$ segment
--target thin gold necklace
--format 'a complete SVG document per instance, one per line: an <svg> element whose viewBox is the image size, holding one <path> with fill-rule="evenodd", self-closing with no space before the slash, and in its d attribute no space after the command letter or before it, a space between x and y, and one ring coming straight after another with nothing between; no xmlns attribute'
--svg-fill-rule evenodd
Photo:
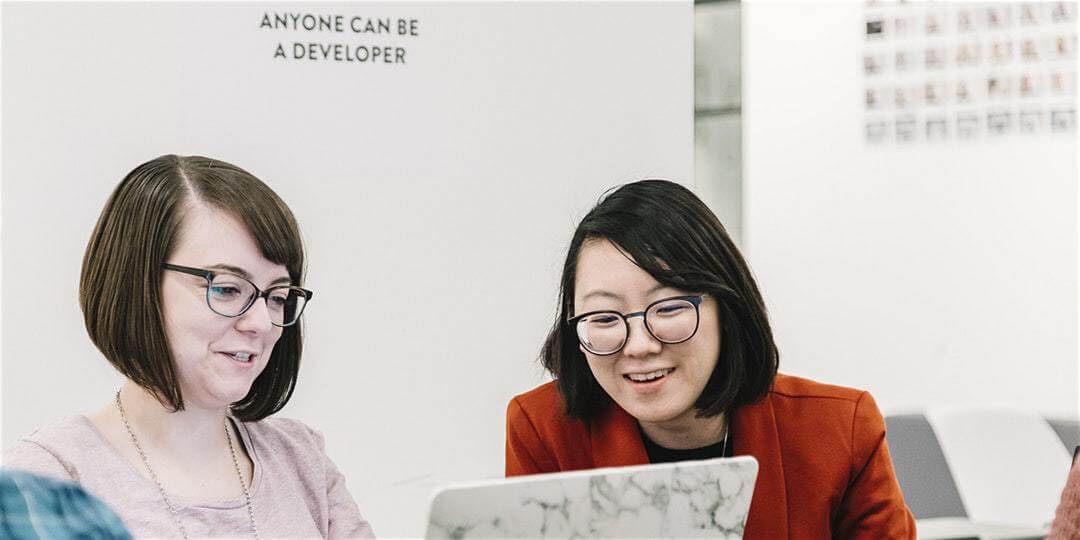
<svg viewBox="0 0 1080 540"><path fill-rule="evenodd" d="M151 465L137 438L124 410L120 397L119 390L115 397L116 404L129 435L142 461L158 488L164 502L174 519L184 539L188 539L189 535L180 519L178 510L171 500ZM260 539L255 519L253 503L239 466L232 435L228 426L228 419L226 418L224 427L228 442L231 456L244 494L252 531L255 538Z"/></svg>
<svg viewBox="0 0 1080 540"><path fill-rule="evenodd" d="M728 457L728 448L730 423L725 417L725 424L723 440L723 445L721 451L721 457Z"/></svg>

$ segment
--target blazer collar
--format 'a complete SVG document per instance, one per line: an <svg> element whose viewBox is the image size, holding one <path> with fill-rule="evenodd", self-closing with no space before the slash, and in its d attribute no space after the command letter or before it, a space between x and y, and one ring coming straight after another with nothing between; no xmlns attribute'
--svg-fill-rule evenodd
<svg viewBox="0 0 1080 540"><path fill-rule="evenodd" d="M787 538L788 534L786 487L777 426L770 393L760 401L735 410L732 424L734 444L733 455L751 455L757 459L759 468L746 529L746 538ZM613 404L589 425L591 450L593 467L614 467L647 464L649 461L636 420L621 408Z"/></svg>
<svg viewBox="0 0 1080 540"><path fill-rule="evenodd" d="M788 538L786 485L777 426L770 392L766 397L757 402L737 409L733 416L734 455L751 455L757 459L759 468L745 534L746 538Z"/></svg>
<svg viewBox="0 0 1080 540"><path fill-rule="evenodd" d="M648 464L649 460L639 430L637 421L620 407L612 403L601 415L589 423L590 441L592 448L593 467L613 467Z"/></svg>

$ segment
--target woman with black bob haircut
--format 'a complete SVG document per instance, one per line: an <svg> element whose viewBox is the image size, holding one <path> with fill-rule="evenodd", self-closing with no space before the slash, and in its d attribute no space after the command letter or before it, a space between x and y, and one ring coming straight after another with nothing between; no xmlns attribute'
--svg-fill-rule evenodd
<svg viewBox="0 0 1080 540"><path fill-rule="evenodd" d="M543 348L540 359L555 380L512 399L507 410L506 476L745 455L755 456L759 471L745 532L747 538L915 538L915 526L894 475L881 414L868 392L824 384L778 373L778 355L762 297L749 268L716 216L689 189L668 180L643 180L612 190L582 219L571 240L563 270L557 318Z"/></svg>
<svg viewBox="0 0 1080 540"><path fill-rule="evenodd" d="M372 537L372 532L346 488L344 478L325 454L322 435L298 421L269 416L285 407L295 388L302 353L301 314L314 293L303 287L305 257L299 229L290 208L265 183L239 167L207 157L166 155L143 163L126 175L107 201L89 241L83 260L79 296L87 332L99 351L126 379L104 406L88 415L75 415L30 433L5 455L5 465L75 482L113 508L134 537Z"/></svg>

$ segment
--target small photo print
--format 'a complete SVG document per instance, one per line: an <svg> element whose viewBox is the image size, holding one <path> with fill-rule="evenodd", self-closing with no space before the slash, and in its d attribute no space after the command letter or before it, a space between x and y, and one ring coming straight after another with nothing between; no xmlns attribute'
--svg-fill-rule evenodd
<svg viewBox="0 0 1080 540"><path fill-rule="evenodd" d="M974 113L962 113L957 115L956 133L959 139L972 139L978 136L979 132L980 120L979 116Z"/></svg>
<svg viewBox="0 0 1080 540"><path fill-rule="evenodd" d="M1011 112L1004 111L992 112L987 113L987 131L989 135L997 136L1009 134L1012 129L1012 120L1013 116Z"/></svg>
<svg viewBox="0 0 1080 540"><path fill-rule="evenodd" d="M882 36L884 32L884 21L879 18L875 19L866 20L865 27L865 32L868 38L877 38Z"/></svg>
<svg viewBox="0 0 1080 540"><path fill-rule="evenodd" d="M926 69L930 70L933 69L939 69L945 66L945 48L932 48L930 49L926 49L924 57Z"/></svg>
<svg viewBox="0 0 1080 540"><path fill-rule="evenodd" d="M897 117L895 124L896 136L896 140L900 142L911 142L915 140L916 134L916 121L914 117L909 115Z"/></svg>
<svg viewBox="0 0 1080 540"><path fill-rule="evenodd" d="M876 110L882 108L882 98L878 89L872 88L867 88L865 91L865 106L867 110Z"/></svg>
<svg viewBox="0 0 1080 540"><path fill-rule="evenodd" d="M936 35L942 33L942 26L943 16L939 13L927 13L925 20L925 33L928 35Z"/></svg>
<svg viewBox="0 0 1080 540"><path fill-rule="evenodd" d="M943 105L945 102L946 94L944 84L937 82L929 82L924 84L923 91L923 103L928 106L934 106Z"/></svg>
<svg viewBox="0 0 1080 540"><path fill-rule="evenodd" d="M974 28L974 15L972 11L968 9L960 9L957 13L957 31L963 33L972 31Z"/></svg>
<svg viewBox="0 0 1080 540"><path fill-rule="evenodd" d="M1065 23L1073 21L1075 17L1075 2L1053 2L1051 9L1051 20L1055 23Z"/></svg>
<svg viewBox="0 0 1080 540"><path fill-rule="evenodd" d="M1059 109L1051 110L1050 115L1050 124L1052 132L1068 132L1075 131L1076 127L1076 113L1075 108L1067 108L1065 109Z"/></svg>
<svg viewBox="0 0 1080 540"><path fill-rule="evenodd" d="M1009 25L1009 9L1008 5L1002 4L996 4L985 8L984 13L986 24L986 28L990 30L999 30Z"/></svg>
<svg viewBox="0 0 1080 540"><path fill-rule="evenodd" d="M1028 134L1041 132L1044 128L1044 115L1043 111L1037 110L1028 110L1019 112L1019 132Z"/></svg>
<svg viewBox="0 0 1080 540"><path fill-rule="evenodd" d="M992 100L997 99L1003 99L1009 97L1011 94L1011 90L1010 79L1006 77L997 75L989 75L986 82L987 93L987 97Z"/></svg>
<svg viewBox="0 0 1080 540"><path fill-rule="evenodd" d="M882 72L883 68L882 55L878 54L866 54L864 57L864 73L867 75L874 75Z"/></svg>
<svg viewBox="0 0 1080 540"><path fill-rule="evenodd" d="M911 52L899 50L895 52L894 59L894 64L896 72L907 71L911 66Z"/></svg>
<svg viewBox="0 0 1080 540"><path fill-rule="evenodd" d="M972 92L972 86L967 81L961 80L956 82L955 92L954 93L957 104L967 104L973 102L975 98Z"/></svg>
<svg viewBox="0 0 1080 540"><path fill-rule="evenodd" d="M1017 87L1018 95L1022 98L1031 98L1038 97L1040 92L1039 91L1038 78L1030 73L1025 73L1020 75L1017 82Z"/></svg>
<svg viewBox="0 0 1080 540"><path fill-rule="evenodd" d="M914 21L910 17L902 16L897 16L893 21L894 36L905 36L912 32L912 29L914 25Z"/></svg>
<svg viewBox="0 0 1080 540"><path fill-rule="evenodd" d="M1022 25L1038 25L1042 17L1040 13L1042 4L1031 2L1024 2L1020 4L1020 20Z"/></svg>
<svg viewBox="0 0 1080 540"><path fill-rule="evenodd" d="M1049 87L1050 93L1057 95L1064 94L1066 86L1066 73L1060 70L1049 73Z"/></svg>
<svg viewBox="0 0 1080 540"><path fill-rule="evenodd" d="M866 124L866 141L873 143L879 143L884 142L887 134L887 126L885 121L881 120L869 120Z"/></svg>
<svg viewBox="0 0 1080 540"><path fill-rule="evenodd" d="M893 100L895 108L899 110L907 109L915 105L913 98L914 98L914 94L904 87L898 87L893 88Z"/></svg>
<svg viewBox="0 0 1080 540"><path fill-rule="evenodd" d="M926 140L931 141L938 141L948 139L948 120L943 117L934 117L926 119L925 128Z"/></svg>
<svg viewBox="0 0 1080 540"><path fill-rule="evenodd" d="M1052 95L1073 95L1076 81L1076 71L1055 70L1050 73L1048 77L1048 93Z"/></svg>
<svg viewBox="0 0 1080 540"><path fill-rule="evenodd" d="M962 67L967 66L978 66L981 60L981 45L977 42L968 42L958 46L956 50L956 59L957 65Z"/></svg>
<svg viewBox="0 0 1080 540"><path fill-rule="evenodd" d="M1076 35L1057 35L1052 38L1052 52L1051 57L1057 59L1063 59L1074 58L1076 53Z"/></svg>
<svg viewBox="0 0 1080 540"><path fill-rule="evenodd" d="M1038 61L1039 57L1038 50L1035 39L1031 38L1028 38L1021 41L1020 52L1021 57L1024 61L1031 62Z"/></svg>
<svg viewBox="0 0 1080 540"><path fill-rule="evenodd" d="M1002 39L993 41L991 45L991 51L990 55L992 60L995 64L1002 64L1012 60L1013 49L1013 45L1011 41Z"/></svg>

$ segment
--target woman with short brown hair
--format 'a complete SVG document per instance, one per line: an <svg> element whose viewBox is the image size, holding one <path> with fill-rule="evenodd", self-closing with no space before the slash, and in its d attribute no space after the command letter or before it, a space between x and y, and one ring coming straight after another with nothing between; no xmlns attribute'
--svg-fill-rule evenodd
<svg viewBox="0 0 1080 540"><path fill-rule="evenodd" d="M313 293L303 287L304 251L296 221L288 207L267 185L239 167L207 157L166 155L139 165L117 186L99 218L84 256L79 295L88 333L105 358L127 379L106 406L88 416L76 415L31 433L6 455L5 465L75 481L113 507L135 537L267 536L272 537L369 537L373 534L345 486L344 478L324 452L322 435L298 421L269 417L287 404L295 386L302 350L300 318Z"/></svg>

